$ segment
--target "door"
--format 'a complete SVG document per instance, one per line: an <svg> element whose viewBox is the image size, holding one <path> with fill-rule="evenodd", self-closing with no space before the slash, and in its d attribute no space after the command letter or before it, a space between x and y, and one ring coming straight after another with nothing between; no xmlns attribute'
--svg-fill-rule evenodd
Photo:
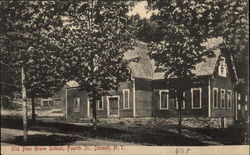
<svg viewBox="0 0 250 155"><path fill-rule="evenodd" d="M119 97L117 96L115 97L111 96L113 97L108 97L109 109L109 116L118 116L119 114Z"/></svg>

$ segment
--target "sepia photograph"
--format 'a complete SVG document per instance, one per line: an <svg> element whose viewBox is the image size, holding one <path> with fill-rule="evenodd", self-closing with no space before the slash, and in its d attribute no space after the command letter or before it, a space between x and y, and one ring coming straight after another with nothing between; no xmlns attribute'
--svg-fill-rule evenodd
<svg viewBox="0 0 250 155"><path fill-rule="evenodd" d="M1 155L30 154L107 154L184 155L215 155L219 154L236 155L249 155L249 47L249 0L243 0L64 0L32 0L1 0L0 5L0 30L1 112Z"/></svg>

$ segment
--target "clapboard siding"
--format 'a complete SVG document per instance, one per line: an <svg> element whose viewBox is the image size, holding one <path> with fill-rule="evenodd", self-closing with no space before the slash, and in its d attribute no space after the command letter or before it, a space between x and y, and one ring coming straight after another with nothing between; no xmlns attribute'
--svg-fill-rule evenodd
<svg viewBox="0 0 250 155"><path fill-rule="evenodd" d="M181 112L183 116L208 116L208 87L204 86L195 86L195 88L200 87L202 88L202 108L200 109L192 109L191 104L191 88L185 90L185 109L182 109ZM174 117L178 116L178 111L174 105L169 103L169 108L166 110L161 110L160 107L160 98L159 91L162 89L154 89L153 94L153 107L154 111L153 113L153 117ZM171 89L169 88L164 88L167 89Z"/></svg>
<svg viewBox="0 0 250 155"><path fill-rule="evenodd" d="M228 70L227 73L227 77L223 77L219 76L217 71L218 69L218 67L217 66L215 70L215 75L214 77L211 81L211 117L233 117L234 115L234 109L236 108L234 104L234 87L231 76L232 76ZM231 109L230 109L226 107L225 109L221 108L220 103L221 105L220 98L221 100L221 95L220 93L221 89L224 89L226 94L225 97L225 103L227 107L227 93L229 89L232 93L232 98ZM218 108L214 108L213 106L214 98L213 89L216 88L218 89L218 104L219 104Z"/></svg>
<svg viewBox="0 0 250 155"><path fill-rule="evenodd" d="M135 94L136 98L136 117L148 117L152 116L152 91L146 91L140 90L136 90Z"/></svg>

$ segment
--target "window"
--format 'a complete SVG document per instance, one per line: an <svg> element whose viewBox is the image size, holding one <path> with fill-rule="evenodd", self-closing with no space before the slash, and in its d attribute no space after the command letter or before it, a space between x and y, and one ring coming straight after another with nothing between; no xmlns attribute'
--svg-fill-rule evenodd
<svg viewBox="0 0 250 155"><path fill-rule="evenodd" d="M74 101L74 106L73 111L76 112L80 112L80 98L75 98Z"/></svg>
<svg viewBox="0 0 250 155"><path fill-rule="evenodd" d="M182 109L185 109L185 105L186 103L185 101L186 97L185 99L186 94L187 93L183 92L183 102Z"/></svg>
<svg viewBox="0 0 250 155"><path fill-rule="evenodd" d="M202 107L201 99L201 95L202 89L200 88L191 88L191 97L192 109L201 109Z"/></svg>
<svg viewBox="0 0 250 155"><path fill-rule="evenodd" d="M98 105L98 110L103 110L103 96L102 99L97 101Z"/></svg>
<svg viewBox="0 0 250 155"><path fill-rule="evenodd" d="M53 106L53 102L54 103L52 98L48 98L46 99L42 99L42 105L45 106Z"/></svg>
<svg viewBox="0 0 250 155"><path fill-rule="evenodd" d="M248 109L248 107L246 103L245 105L245 111L249 110Z"/></svg>
<svg viewBox="0 0 250 155"><path fill-rule="evenodd" d="M219 76L226 77L227 73L227 67L225 59L225 57L221 57L220 59L220 63L218 69L218 74Z"/></svg>
<svg viewBox="0 0 250 155"><path fill-rule="evenodd" d="M218 88L213 88L213 108L218 108Z"/></svg>
<svg viewBox="0 0 250 155"><path fill-rule="evenodd" d="M161 110L168 109L168 103L169 95L169 91L167 90L161 90L159 91L160 97L160 108Z"/></svg>
<svg viewBox="0 0 250 155"><path fill-rule="evenodd" d="M124 89L123 92L123 109L129 109L129 89Z"/></svg>
<svg viewBox="0 0 250 155"><path fill-rule="evenodd" d="M227 92L227 108L230 109L231 109L232 99L232 92L233 91L229 90Z"/></svg>
<svg viewBox="0 0 250 155"><path fill-rule="evenodd" d="M248 96L246 94L245 98L245 102L249 101L248 100Z"/></svg>
<svg viewBox="0 0 250 155"><path fill-rule="evenodd" d="M238 94L238 100L241 100L241 94Z"/></svg>
<svg viewBox="0 0 250 155"><path fill-rule="evenodd" d="M241 106L242 105L238 104L238 110L241 110Z"/></svg>
<svg viewBox="0 0 250 155"><path fill-rule="evenodd" d="M225 90L223 89L221 89L221 108L224 109L225 109Z"/></svg>

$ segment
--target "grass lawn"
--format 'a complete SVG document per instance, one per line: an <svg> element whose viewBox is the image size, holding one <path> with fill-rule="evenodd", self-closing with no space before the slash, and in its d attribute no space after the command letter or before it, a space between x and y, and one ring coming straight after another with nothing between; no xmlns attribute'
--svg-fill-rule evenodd
<svg viewBox="0 0 250 155"><path fill-rule="evenodd" d="M176 129L176 126L171 126L167 127L163 125L155 126L153 127L149 125L141 125L136 124L132 125L126 125L122 123L100 123L96 131L93 131L92 127L87 125L78 125L62 123L48 122L37 121L34 125L29 125L29 130L38 131L44 131L54 133L60 133L74 135L75 137L104 139L117 141L130 142L146 145L171 146L197 146L210 145L202 140L198 138L189 137L177 134L176 132L171 132L170 128ZM212 138L212 140L221 142L223 144L232 144L236 145L243 144L242 137L243 132L239 132L238 127L222 129L201 129L183 128L183 129L191 131L194 133L207 135ZM5 128L22 129L22 119L18 117L2 117L1 122L1 126ZM50 141L51 144L64 144L64 141L71 141L76 140L66 136L64 140L55 137L44 137L40 135L36 135L38 136L30 139L39 139L42 143L44 139L58 139L54 141ZM15 139L16 143L20 141L19 138Z"/></svg>

